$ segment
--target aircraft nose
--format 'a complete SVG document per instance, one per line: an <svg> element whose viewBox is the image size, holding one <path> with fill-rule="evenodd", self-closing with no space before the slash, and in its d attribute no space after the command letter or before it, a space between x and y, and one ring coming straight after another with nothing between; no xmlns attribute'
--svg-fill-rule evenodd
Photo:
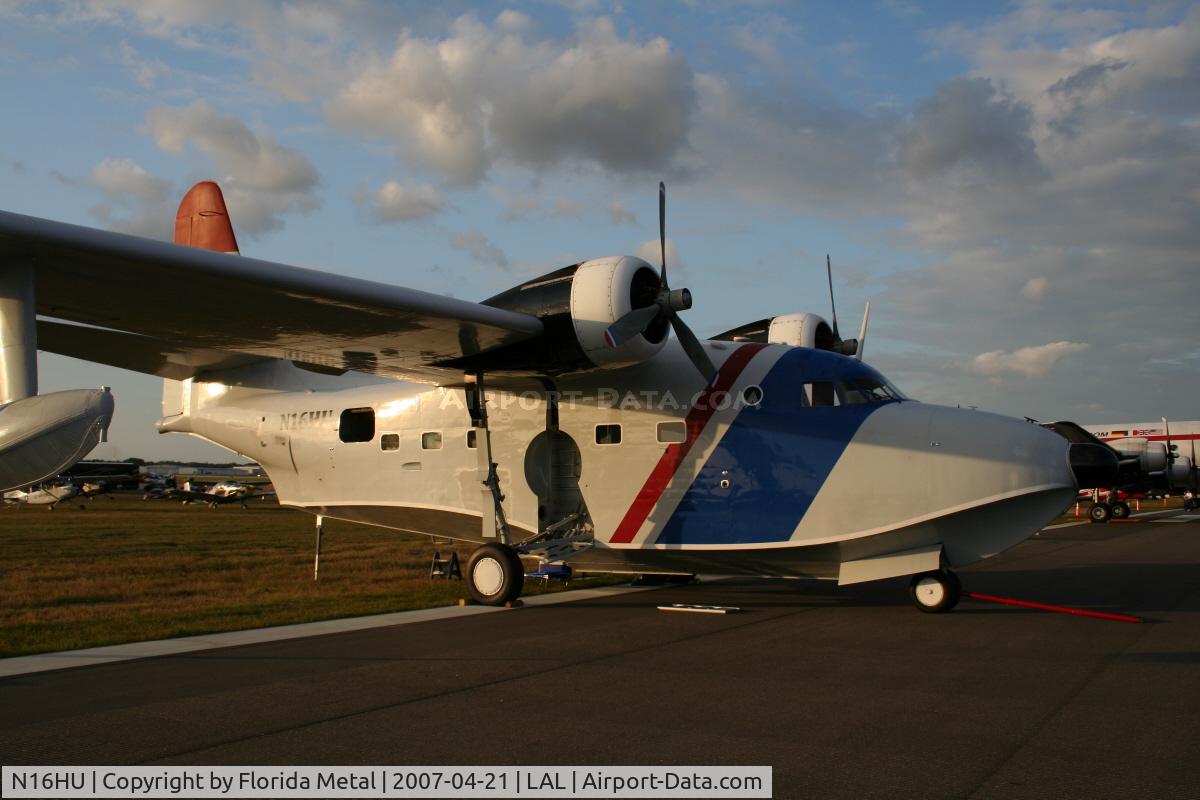
<svg viewBox="0 0 1200 800"><path fill-rule="evenodd" d="M931 462L940 473L939 479L957 487L960 497L988 495L994 496L1045 488L1075 487L1075 479L1068 453L1068 443L1060 436L1032 422L976 410L936 406L931 409L928 452L940 456Z"/></svg>
<svg viewBox="0 0 1200 800"><path fill-rule="evenodd" d="M1077 488L1084 489L1108 487L1114 483L1119 469L1119 459L1112 449L1099 444L1089 443L1072 443L1069 447L1069 460Z"/></svg>
<svg viewBox="0 0 1200 800"><path fill-rule="evenodd" d="M869 548L887 546L896 551L940 543L950 566L964 565L995 554L1020 542L1063 510L1077 494L1066 439L1034 423L980 411L904 401L879 408L866 419L823 490L804 519L798 538L819 538L837 530L860 535L861 546L844 546L847 557L860 558L879 554ZM862 536L862 532L878 533L900 531L893 540ZM864 502L864 487L871 501Z"/></svg>

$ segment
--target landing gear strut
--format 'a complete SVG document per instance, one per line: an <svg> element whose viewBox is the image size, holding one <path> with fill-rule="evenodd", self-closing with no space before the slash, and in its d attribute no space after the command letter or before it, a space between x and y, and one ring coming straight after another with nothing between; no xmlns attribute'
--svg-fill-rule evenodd
<svg viewBox="0 0 1200 800"><path fill-rule="evenodd" d="M909 591L910 597L919 610L929 613L942 613L952 610L959 601L961 593L961 585L956 575L948 570L939 570L914 575L910 583Z"/></svg>
<svg viewBox="0 0 1200 800"><path fill-rule="evenodd" d="M515 550L511 547L497 543L487 543L476 549L469 558L466 569L465 581L470 594L475 601L484 605L501 606L518 598L524 586L524 568Z"/></svg>

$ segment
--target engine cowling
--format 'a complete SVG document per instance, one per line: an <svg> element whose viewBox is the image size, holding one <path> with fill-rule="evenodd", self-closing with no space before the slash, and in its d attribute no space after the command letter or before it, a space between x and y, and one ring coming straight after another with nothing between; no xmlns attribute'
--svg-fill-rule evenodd
<svg viewBox="0 0 1200 800"><path fill-rule="evenodd" d="M1168 464L1167 448L1163 443L1150 441L1144 438L1127 438L1114 440L1107 443L1121 454L1123 458L1138 458L1138 468L1145 473L1161 472L1166 469Z"/></svg>
<svg viewBox="0 0 1200 800"><path fill-rule="evenodd" d="M664 347L669 334L669 321L657 320L643 332L612 348L606 340L605 333L611 325L631 310L653 304L660 283L658 271L642 259L628 255L585 261L533 279L484 301L486 305L536 316L543 322L544 330L542 336L487 355L488 368L493 371L565 372L595 368L618 368L650 360ZM463 362L469 368L469 358Z"/></svg>
<svg viewBox="0 0 1200 800"><path fill-rule="evenodd" d="M786 344L795 347L806 347L853 355L853 348L843 346L834 333L831 325L822 317L814 313L802 312L777 316L746 324L713 337L719 340ZM847 343L858 344L851 339Z"/></svg>
<svg viewBox="0 0 1200 800"><path fill-rule="evenodd" d="M768 329L767 341L771 343L780 343L792 346L829 350L835 349L836 339L828 322L817 314L809 313L792 313L771 318Z"/></svg>
<svg viewBox="0 0 1200 800"><path fill-rule="evenodd" d="M1177 456L1175 460L1170 466L1168 472L1171 487L1184 487L1189 485L1192 476L1193 464L1190 458L1182 456Z"/></svg>
<svg viewBox="0 0 1200 800"><path fill-rule="evenodd" d="M596 366L610 368L626 366L646 361L658 353L666 342L669 326L666 320L658 320L643 333L634 336L616 347L609 346L604 335L611 325L631 310L652 304L658 285L658 272L640 258L625 256L592 260L580 265L571 284L570 312L576 339L586 357Z"/></svg>

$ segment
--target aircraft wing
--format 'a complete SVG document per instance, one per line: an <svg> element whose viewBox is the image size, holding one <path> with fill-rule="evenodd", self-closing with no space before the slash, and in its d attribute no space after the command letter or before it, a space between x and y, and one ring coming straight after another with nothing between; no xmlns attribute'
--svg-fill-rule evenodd
<svg viewBox="0 0 1200 800"><path fill-rule="evenodd" d="M438 363L480 354L539 335L543 324L535 317L407 288L88 228L0 211L0 267L30 265L35 272L37 314L104 330L39 319L38 332L45 349L173 378L188 377L204 370L238 365L259 358L279 358L330 370L356 370L385 376L438 382L455 379L462 371L440 369Z"/></svg>

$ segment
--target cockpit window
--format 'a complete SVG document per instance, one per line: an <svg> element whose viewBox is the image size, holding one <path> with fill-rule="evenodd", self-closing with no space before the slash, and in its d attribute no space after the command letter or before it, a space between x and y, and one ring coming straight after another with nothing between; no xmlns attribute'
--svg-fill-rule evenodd
<svg viewBox="0 0 1200 800"><path fill-rule="evenodd" d="M908 399L900 390L887 381L874 377L862 376L853 379L853 383L869 402L888 402Z"/></svg>
<svg viewBox="0 0 1200 800"><path fill-rule="evenodd" d="M907 399L897 388L885 381L875 377L861 376L851 380L837 381L817 381L805 383L801 403L804 407L826 407L846 405L873 404L901 401Z"/></svg>

